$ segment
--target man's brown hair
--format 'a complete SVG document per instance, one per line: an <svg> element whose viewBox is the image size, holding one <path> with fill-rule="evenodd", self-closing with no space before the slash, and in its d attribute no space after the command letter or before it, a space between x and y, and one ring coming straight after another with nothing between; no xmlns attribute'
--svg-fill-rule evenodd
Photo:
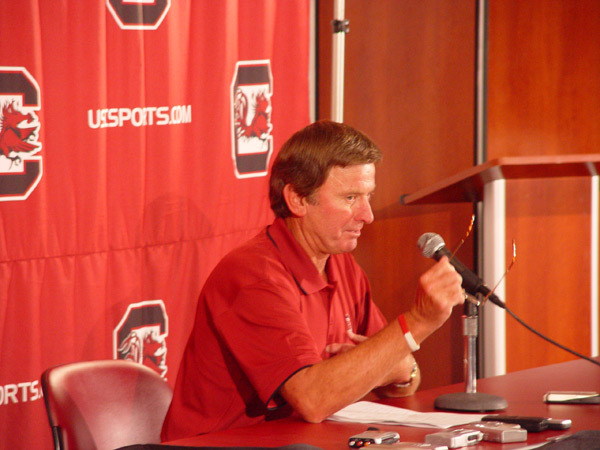
<svg viewBox="0 0 600 450"><path fill-rule="evenodd" d="M283 195L283 187L289 183L296 193L303 197L310 197L325 181L332 167L337 166L344 167L352 165L376 163L380 161L382 157L381 151L377 147L366 135L348 125L326 120L313 123L292 135L282 146L273 164L270 179L270 190L269 194L271 207L277 217L286 218L292 214L288 208Z"/></svg>

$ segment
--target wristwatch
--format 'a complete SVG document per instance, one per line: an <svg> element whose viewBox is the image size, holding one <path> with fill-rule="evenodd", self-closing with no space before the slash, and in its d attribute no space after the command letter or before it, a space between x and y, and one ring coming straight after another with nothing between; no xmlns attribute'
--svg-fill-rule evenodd
<svg viewBox="0 0 600 450"><path fill-rule="evenodd" d="M392 387L393 386L397 388L406 388L412 385L413 381L417 374L418 370L418 365L415 359L413 359L413 366L411 371L410 376L408 381L404 383L392 383Z"/></svg>

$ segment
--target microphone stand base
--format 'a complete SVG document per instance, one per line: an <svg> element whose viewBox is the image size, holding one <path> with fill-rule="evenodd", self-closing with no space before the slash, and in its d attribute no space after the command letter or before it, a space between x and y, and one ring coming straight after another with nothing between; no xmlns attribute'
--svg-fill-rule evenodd
<svg viewBox="0 0 600 450"><path fill-rule="evenodd" d="M435 408L456 411L467 411L478 412L504 410L508 406L507 402L504 398L494 395L476 392L472 393L461 392L446 394L437 397L434 403Z"/></svg>

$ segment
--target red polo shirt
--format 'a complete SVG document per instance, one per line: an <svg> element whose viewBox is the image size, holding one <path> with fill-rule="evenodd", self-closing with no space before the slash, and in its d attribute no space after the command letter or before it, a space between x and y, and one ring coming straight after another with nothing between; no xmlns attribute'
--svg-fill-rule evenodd
<svg viewBox="0 0 600 450"><path fill-rule="evenodd" d="M282 219L276 219L274 223L248 242L225 256L208 278L200 295L195 324L184 353L176 382L173 400L163 426L162 440L170 440L217 430L250 425L268 419L285 402L278 394L279 387L297 371L328 357L324 347L332 343L349 342L345 314L349 315L354 332L369 336L380 330L385 324L385 319L372 300L367 278L350 254L330 255L326 267L329 283L325 282L308 256L290 232Z"/></svg>

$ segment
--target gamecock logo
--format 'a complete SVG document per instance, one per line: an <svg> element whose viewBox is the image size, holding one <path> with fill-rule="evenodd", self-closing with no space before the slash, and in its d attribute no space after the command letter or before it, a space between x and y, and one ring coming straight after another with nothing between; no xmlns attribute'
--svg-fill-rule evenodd
<svg viewBox="0 0 600 450"><path fill-rule="evenodd" d="M0 67L0 201L24 200L28 197L38 184L42 176L42 156L35 156L42 148L39 138L40 123L36 111L40 110L41 103L39 86L36 81L24 67Z"/></svg>
<svg viewBox="0 0 600 450"><path fill-rule="evenodd" d="M106 4L108 9L121 29L136 29L153 30L158 28L169 10L171 4L171 0L106 0Z"/></svg>
<svg viewBox="0 0 600 450"><path fill-rule="evenodd" d="M232 154L236 178L243 178L265 176L272 151L272 131L271 114L272 78L269 60L262 61L250 61L238 62L232 84Z"/></svg>
<svg viewBox="0 0 600 450"><path fill-rule="evenodd" d="M123 317L113 332L113 358L133 361L148 366L165 378L167 371L166 359L167 351L166 338L168 334L168 318L164 304L162 300L152 300L129 305Z"/></svg>

